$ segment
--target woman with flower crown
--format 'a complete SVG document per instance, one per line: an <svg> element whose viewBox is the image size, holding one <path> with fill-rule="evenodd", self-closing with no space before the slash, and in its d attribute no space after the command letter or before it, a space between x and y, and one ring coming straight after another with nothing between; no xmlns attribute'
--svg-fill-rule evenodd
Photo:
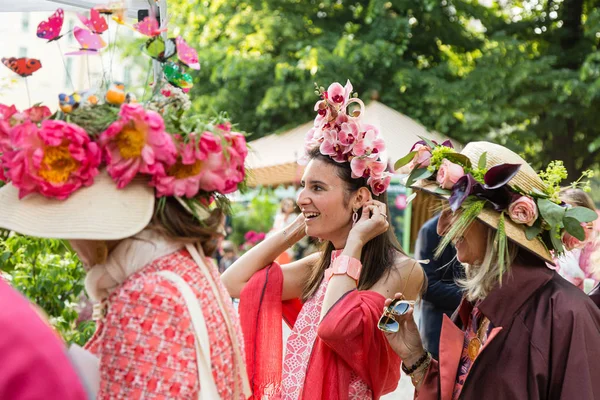
<svg viewBox="0 0 600 400"><path fill-rule="evenodd" d="M297 201L302 212L293 222L252 249L238 260L221 277L232 297L240 297L240 312L247 350L247 365L254 399L377 399L396 388L399 378L399 359L387 344L384 335L376 329L378 315L386 296L402 287L407 299L415 300L422 291L424 276L419 264L404 253L389 228L386 190L391 178L379 156L385 145L376 128L362 122L364 106L359 99L351 97L352 87L349 81L344 88L337 82L321 93L322 98L314 108L318 112L314 127L307 135L306 148L308 160ZM321 252L283 266L273 263L275 258L306 235L320 238L325 243ZM293 329L283 352L281 326L282 316ZM345 111L352 105L360 105L360 111L349 114Z"/></svg>
<svg viewBox="0 0 600 400"><path fill-rule="evenodd" d="M445 203L436 229L442 238L438 254L451 242L455 243L458 260L464 264L466 276L460 283L464 291L464 297L452 320L444 315L439 347L439 361L434 360L423 346L413 315L413 306L402 301L400 292L387 300L379 326L403 362L402 369L410 376L415 387L415 398L422 400L484 399L488 400L521 399L591 400L600 398L600 311L584 293L545 265L564 252L570 236L584 241L586 226L597 218L595 211L585 207L574 207L562 201L559 183L567 174L562 162L553 162L539 176L523 158L503 146L487 142L471 142L459 154L447 143L440 145L430 141L421 141L396 166L409 162L407 186L443 197Z"/></svg>
<svg viewBox="0 0 600 400"><path fill-rule="evenodd" d="M59 118L49 120L50 113L17 112L4 106L0 126L0 170L7 185L0 189L0 227L33 236L66 239L79 256L87 272L85 283L88 294L97 304L94 311L98 329L85 347L99 359L97 399L245 399L249 394L242 339L237 317L210 256L223 232L222 195L234 191L244 178L244 162L247 152L244 136L231 130L231 125L223 120L201 125L183 113L184 108L178 97L186 97L178 88L170 88L179 96L166 98L158 94L148 104L96 105L81 109L72 119L80 121L79 125ZM92 121L107 110L112 121L104 130L95 131ZM188 122L195 130L174 130ZM176 122L167 132L165 121ZM161 109L161 115L149 108Z"/></svg>

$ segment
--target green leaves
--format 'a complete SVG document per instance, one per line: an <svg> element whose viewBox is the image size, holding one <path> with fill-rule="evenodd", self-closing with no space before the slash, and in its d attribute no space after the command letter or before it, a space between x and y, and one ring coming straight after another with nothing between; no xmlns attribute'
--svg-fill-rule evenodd
<svg viewBox="0 0 600 400"><path fill-rule="evenodd" d="M483 152L480 157L478 161L478 168L481 170L485 170L487 165L487 152Z"/></svg>
<svg viewBox="0 0 600 400"><path fill-rule="evenodd" d="M566 209L557 204L550 201L546 199L538 199L537 203L540 213L546 222L553 228L558 227L562 227L563 223L562 222L566 212Z"/></svg>
<svg viewBox="0 0 600 400"><path fill-rule="evenodd" d="M450 154L446 154L445 158L449 161L458 164L462 165L467 168L471 168L472 166L470 159L464 155L459 153L448 153Z"/></svg>
<svg viewBox="0 0 600 400"><path fill-rule="evenodd" d="M432 176L433 172L429 171L428 168L419 168L413 170L408 177L406 182L405 185L406 187L410 187L418 180L422 179L426 179Z"/></svg>
<svg viewBox="0 0 600 400"><path fill-rule="evenodd" d="M597 213L589 208L583 207L574 207L567 210L564 216L578 220L580 223L587 222L591 222L597 219L598 217Z"/></svg>
<svg viewBox="0 0 600 400"><path fill-rule="evenodd" d="M397 170L409 163L410 161L414 159L414 157L417 153L416 151L412 151L400 159L396 161L394 165L394 169Z"/></svg>
<svg viewBox="0 0 600 400"><path fill-rule="evenodd" d="M82 345L90 338L94 331L95 325L93 321L87 321L78 325L78 304L85 295L83 281L85 273L76 255L67 247L65 242L58 240L33 238L19 235L15 235L0 239L0 269L10 275L12 285L29 299L40 307L48 314L50 322L67 343L75 343Z"/></svg>
<svg viewBox="0 0 600 400"><path fill-rule="evenodd" d="M581 224L577 219L564 216L563 223L566 230L570 235L580 240L581 241L585 240L585 231Z"/></svg>

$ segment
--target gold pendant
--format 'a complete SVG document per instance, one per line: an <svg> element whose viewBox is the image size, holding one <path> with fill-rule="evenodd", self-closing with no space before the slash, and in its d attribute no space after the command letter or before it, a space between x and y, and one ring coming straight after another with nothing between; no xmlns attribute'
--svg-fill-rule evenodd
<svg viewBox="0 0 600 400"><path fill-rule="evenodd" d="M480 339L477 336L469 341L468 348L468 355L471 361L474 361L478 355L482 344Z"/></svg>

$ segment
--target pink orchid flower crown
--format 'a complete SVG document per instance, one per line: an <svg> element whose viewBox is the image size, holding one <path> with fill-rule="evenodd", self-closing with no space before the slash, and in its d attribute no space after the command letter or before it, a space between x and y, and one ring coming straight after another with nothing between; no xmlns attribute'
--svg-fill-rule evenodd
<svg viewBox="0 0 600 400"><path fill-rule="evenodd" d="M385 150L385 143L376 127L362 121L365 105L356 95L352 96L353 87L348 79L345 87L336 82L331 84L326 91L322 88L317 88L317 93L322 98L315 105L314 110L318 112L314 122L314 127L307 133L305 141L305 149L307 153L318 147L321 154L328 156L339 163L350 162L352 177L356 179L365 177L374 195L379 195L386 191L391 181L391 174L386 171L386 164L381 161L378 155ZM348 106L355 103L361 108L348 115Z"/></svg>

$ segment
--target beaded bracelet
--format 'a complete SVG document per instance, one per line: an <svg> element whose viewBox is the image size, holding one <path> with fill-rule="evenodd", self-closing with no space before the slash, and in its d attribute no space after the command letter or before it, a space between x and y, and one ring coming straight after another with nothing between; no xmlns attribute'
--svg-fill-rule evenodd
<svg viewBox="0 0 600 400"><path fill-rule="evenodd" d="M430 353L426 350L422 357L409 368L405 368L407 367L402 363L401 367L403 371L406 375L409 375L416 371L430 356Z"/></svg>

